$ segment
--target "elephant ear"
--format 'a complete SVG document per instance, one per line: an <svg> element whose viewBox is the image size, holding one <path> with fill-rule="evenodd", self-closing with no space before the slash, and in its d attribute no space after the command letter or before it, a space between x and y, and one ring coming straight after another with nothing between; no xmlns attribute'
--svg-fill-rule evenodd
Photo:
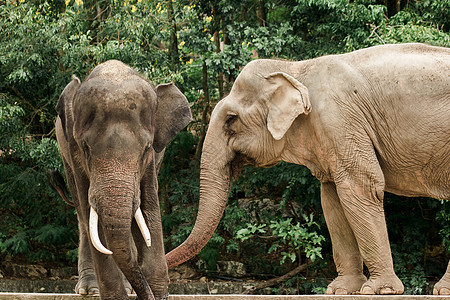
<svg viewBox="0 0 450 300"><path fill-rule="evenodd" d="M161 152L177 133L185 127L192 119L191 113L187 99L173 83L161 84L156 87L157 100L158 102L157 109L155 114L156 122L156 128L155 137L153 143L153 147L156 152Z"/></svg>
<svg viewBox="0 0 450 300"><path fill-rule="evenodd" d="M275 140L280 140L285 134L295 119L302 113L307 114L311 111L311 106L309 98L308 89L301 83L293 77L283 72L275 72L265 78L269 81L270 87L268 105L267 128Z"/></svg>
<svg viewBox="0 0 450 300"><path fill-rule="evenodd" d="M66 140L67 138L67 128L66 130L67 123L67 119L72 117L70 112L74 96L79 87L81 83L80 79L76 76L72 74L72 80L64 89L59 98L58 102L56 106L56 110L61 120L61 122ZM66 108L70 108L67 113Z"/></svg>

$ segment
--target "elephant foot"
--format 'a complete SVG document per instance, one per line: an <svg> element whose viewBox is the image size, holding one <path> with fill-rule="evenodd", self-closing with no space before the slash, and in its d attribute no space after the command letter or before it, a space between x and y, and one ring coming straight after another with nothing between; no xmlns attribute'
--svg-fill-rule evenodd
<svg viewBox="0 0 450 300"><path fill-rule="evenodd" d="M441 279L440 281L436 283L433 289L433 294L436 295L450 295L450 274L446 273Z"/></svg>
<svg viewBox="0 0 450 300"><path fill-rule="evenodd" d="M390 275L385 275L371 276L369 280L362 285L361 289L360 294L365 295L373 295L377 294L384 295L392 295L390 294L397 295L404 293L404 287L402 283L398 277L394 274Z"/></svg>
<svg viewBox="0 0 450 300"><path fill-rule="evenodd" d="M82 295L98 295L99 293L99 286L96 277L95 272L92 270L87 270L89 271L84 271L82 275L80 275L80 277L76 285L75 290L76 293ZM128 281L128 280L124 278L124 286L127 294L132 294L133 290L131 285Z"/></svg>
<svg viewBox="0 0 450 300"><path fill-rule="evenodd" d="M326 292L327 295L348 295L357 293L360 289L363 284L368 280L363 274L357 274L355 275L339 275L333 282L328 285Z"/></svg>
<svg viewBox="0 0 450 300"><path fill-rule="evenodd" d="M93 270L91 271L85 271L84 274L80 274L80 276L75 288L75 292L78 294L83 295L90 295L99 294L99 288L96 276Z"/></svg>

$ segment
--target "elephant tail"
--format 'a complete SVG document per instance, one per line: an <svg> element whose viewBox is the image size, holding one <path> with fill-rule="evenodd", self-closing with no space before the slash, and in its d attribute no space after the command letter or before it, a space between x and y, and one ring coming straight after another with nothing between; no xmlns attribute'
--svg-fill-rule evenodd
<svg viewBox="0 0 450 300"><path fill-rule="evenodd" d="M57 170L50 170L49 175L49 182L51 187L58 192L58 193L66 203L73 207L75 206L73 202L69 199L68 194L69 194L63 177L61 173Z"/></svg>

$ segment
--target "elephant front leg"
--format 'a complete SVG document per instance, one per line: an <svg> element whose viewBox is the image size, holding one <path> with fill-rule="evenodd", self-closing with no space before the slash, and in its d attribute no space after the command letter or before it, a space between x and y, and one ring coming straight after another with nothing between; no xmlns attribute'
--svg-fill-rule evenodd
<svg viewBox="0 0 450 300"><path fill-rule="evenodd" d="M368 269L370 274L369 280L363 284L360 294L402 294L404 290L404 286L394 271L383 206L383 195L384 185L381 184L382 180L375 180L367 173L363 172L362 174L347 177L337 185L337 190L344 212L356 239L362 258Z"/></svg>
<svg viewBox="0 0 450 300"><path fill-rule="evenodd" d="M78 281L75 288L75 292L82 295L93 294L99 294L99 289L93 264L89 243L88 236L86 231L79 221L80 242L79 244L78 267L78 272L79 276Z"/></svg>
<svg viewBox="0 0 450 300"><path fill-rule="evenodd" d="M338 197L334 183L321 183L321 201L327 226L332 240L333 254L334 261L338 272L338 276L333 282L329 284L327 289L326 294L354 294L360 291L361 287L367 280L363 273L363 262L359 252L358 245L356 239L345 215L341 204Z"/></svg>
<svg viewBox="0 0 450 300"><path fill-rule="evenodd" d="M450 261L449 263L446 272L439 282L436 283L433 289L433 294L436 295L450 295Z"/></svg>
<svg viewBox="0 0 450 300"><path fill-rule="evenodd" d="M141 183L141 208L146 222L151 234L151 247L147 247L143 237L135 221L133 221L133 237L136 244L139 255L139 263L152 290L156 299L168 299L168 286L169 282L168 271L164 248L162 227L158 194L157 175L154 160L147 170Z"/></svg>

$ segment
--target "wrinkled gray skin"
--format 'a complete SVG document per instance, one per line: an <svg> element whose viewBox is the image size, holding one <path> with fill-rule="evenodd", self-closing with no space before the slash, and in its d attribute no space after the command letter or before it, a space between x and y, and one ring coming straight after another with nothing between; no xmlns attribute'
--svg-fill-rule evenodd
<svg viewBox="0 0 450 300"><path fill-rule="evenodd" d="M155 89L145 80L123 63L114 60L98 65L82 84L74 75L72 82L67 85L60 97L57 107L59 117L56 122L57 137L63 159L67 180L77 212L80 234L79 257L79 281L75 290L81 294L100 292L101 299L128 299L127 292L131 291L129 282L140 299L160 299L168 293L168 274L164 252L159 203L157 193L157 170L163 155L164 148L177 132L186 126L191 120L191 114L186 97L172 84L160 85ZM114 253L111 255L102 254L93 247L89 237L89 213L91 206L98 213L100 237L103 245ZM133 217L138 207L142 210L147 225L151 234L152 246L147 247ZM128 281L123 278L123 273Z"/></svg>
<svg viewBox="0 0 450 300"><path fill-rule="evenodd" d="M232 179L244 164L266 167L285 161L307 166L321 182L321 199L325 217L332 241L334 258L339 276L328 286L327 294L346 294L358 292L365 294L402 294L404 287L394 272L383 207L384 191L406 196L424 196L450 200L450 49L416 44L378 46L342 55L335 55L297 62L270 60L256 60L246 66L236 80L229 95L217 104L213 112L204 144L201 165L199 212L192 233L184 243L166 256L169 268L189 259L203 247L212 235L223 213ZM435 286L434 294L450 294L450 266L445 275ZM371 274L368 279L363 275L363 262Z"/></svg>

